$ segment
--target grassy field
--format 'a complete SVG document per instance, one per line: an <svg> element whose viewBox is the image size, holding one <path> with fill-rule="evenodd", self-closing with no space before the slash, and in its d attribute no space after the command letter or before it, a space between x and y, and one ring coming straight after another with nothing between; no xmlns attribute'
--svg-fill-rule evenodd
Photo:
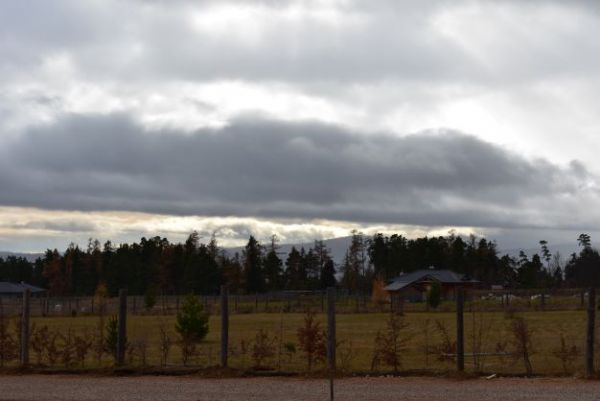
<svg viewBox="0 0 600 401"><path fill-rule="evenodd" d="M583 371L583 355L585 335L585 313L580 311L525 312L514 315L498 312L483 312L465 313L465 351L468 355L476 348L481 353L494 353L499 349L509 352L514 349L511 323L515 316L524 318L531 329L533 352L531 358L534 374L577 374ZM230 329L231 367L247 369L253 367L252 347L257 331L263 328L268 334L274 347L275 355L266 359L263 365L289 372L306 372L306 360L298 345L297 329L303 325L304 314L295 313L283 314L271 313L235 314L230 317ZM439 357L443 343L443 334L439 327L444 327L451 342L455 339L455 314L446 312L406 313L402 320L408 325L401 332L401 336L409 339L402 354L402 371L445 371L454 369L454 361L441 361ZM346 372L366 372L371 371L375 337L378 331L385 331L389 313L370 313L366 314L341 314L337 315L338 353L338 366ZM145 344L147 348L146 364L154 366L160 365L160 344L159 325L165 327L173 341L177 339L174 316L148 316L130 315L128 319L128 338L131 343ZM50 331L78 333L93 333L98 326L99 318L88 316L72 317L37 317L31 320L37 327L48 326ZM218 364L220 319L213 315L210 319L210 331L205 341L199 346L198 355L190 362L193 366L213 366ZM488 356L483 359L483 371L508 374L525 373L523 361L504 356ZM168 366L182 366L181 357L178 346L174 344L168 358ZM564 351L572 357L565 369L557 354L561 348L561 335L565 342ZM479 370L475 368L473 358L467 355L465 364L468 371ZM87 368L99 365L89 354L86 361ZM130 364L140 366L141 358L135 354ZM318 314L317 319L325 329L325 315ZM112 362L110 356L104 356L103 365L109 366ZM295 345L296 352L288 352L287 343ZM390 371L389 367L379 366L376 371ZM314 370L323 369L323 364L318 364Z"/></svg>

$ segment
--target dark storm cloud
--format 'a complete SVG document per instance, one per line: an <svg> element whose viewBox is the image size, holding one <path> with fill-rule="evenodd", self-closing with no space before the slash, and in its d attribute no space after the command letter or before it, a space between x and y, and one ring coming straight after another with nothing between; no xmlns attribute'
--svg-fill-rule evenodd
<svg viewBox="0 0 600 401"><path fill-rule="evenodd" d="M579 162L563 168L543 160L530 161L507 150L457 132L422 133L401 138L388 135L364 135L333 126L315 123L289 123L247 118L220 130L201 130L192 134L162 131L146 132L124 115L69 115L55 123L33 129L11 141L1 151L0 204L39 207L44 209L145 211L165 214L227 216L259 216L273 218L319 218L349 221L426 225L494 226L501 227L541 225L536 219L541 205L558 205L566 199L597 194L586 187L593 178ZM559 226L566 223L546 210L548 217L544 224Z"/></svg>

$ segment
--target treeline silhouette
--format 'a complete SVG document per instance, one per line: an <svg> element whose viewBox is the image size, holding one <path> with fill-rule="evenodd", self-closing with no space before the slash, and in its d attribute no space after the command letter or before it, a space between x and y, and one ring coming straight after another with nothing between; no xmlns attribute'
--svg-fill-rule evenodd
<svg viewBox="0 0 600 401"><path fill-rule="evenodd" d="M31 283L48 289L52 296L92 295L101 289L114 296L120 288L127 288L131 294L216 294L222 284L227 284L231 292L251 294L287 290L318 290L335 285L351 293L370 293L375 280L389 280L398 275L433 266L439 269L450 269L481 281L484 286L501 285L507 288L551 288L580 287L600 284L600 254L591 245L591 237L584 233L577 238L582 251L572 254L566 263L558 253L552 254L546 241L540 241L540 252L530 257L523 252L517 257L499 255L495 242L473 236L466 238L455 235L409 239L401 235L386 236L380 233L369 237L354 231L343 261L336 265L331 256L331 252L323 241L316 241L309 249L293 247L287 255L280 252L275 235L265 246L251 236L241 253L230 254L218 246L214 236L206 243L202 243L196 231L182 243L172 243L162 237L142 238L139 243L114 245L109 241L102 245L96 240L90 240L85 250L72 243L62 254L56 249L46 251L44 257L31 262L21 257L0 258L0 280Z"/></svg>

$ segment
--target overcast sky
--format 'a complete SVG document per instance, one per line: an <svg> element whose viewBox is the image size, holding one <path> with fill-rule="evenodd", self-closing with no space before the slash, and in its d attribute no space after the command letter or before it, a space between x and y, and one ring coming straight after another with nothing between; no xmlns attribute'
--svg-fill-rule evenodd
<svg viewBox="0 0 600 401"><path fill-rule="evenodd" d="M63 250L70 241L82 244L90 237L119 242L157 234L178 242L194 229L206 237L215 231L222 245L240 245L251 233L263 240L276 233L284 243L348 235L352 229L401 233L409 236L446 234L449 230L488 236L504 248L535 246L540 239L574 244L580 231L600 235L600 101L600 7L588 1L295 1L27 0L0 2L0 250L39 251L52 246Z"/></svg>

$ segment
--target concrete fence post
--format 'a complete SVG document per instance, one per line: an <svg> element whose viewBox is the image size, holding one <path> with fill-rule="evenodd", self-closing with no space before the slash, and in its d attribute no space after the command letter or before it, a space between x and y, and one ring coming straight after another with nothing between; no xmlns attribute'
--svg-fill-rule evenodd
<svg viewBox="0 0 600 401"><path fill-rule="evenodd" d="M327 324L328 330L327 341L327 352L330 387L330 401L334 401L334 386L333 382L336 368L336 330L335 307L335 288L330 286L327 290Z"/></svg>
<svg viewBox="0 0 600 401"><path fill-rule="evenodd" d="M596 303L595 288L590 288L588 291L587 324L587 336L585 358L586 356L586 376L589 378L593 376L595 372L594 365L595 320L596 308Z"/></svg>
<svg viewBox="0 0 600 401"><path fill-rule="evenodd" d="M221 366L226 369L228 365L228 348L229 318L228 293L228 289L226 285L222 285L221 288L221 307L220 305L221 313Z"/></svg>
<svg viewBox="0 0 600 401"><path fill-rule="evenodd" d="M463 313L464 307L464 290L461 288L459 288L456 295L456 327L457 331L456 340L456 354L457 371L461 372L464 371L464 317Z"/></svg>
<svg viewBox="0 0 600 401"><path fill-rule="evenodd" d="M127 289L120 289L119 294L118 326L117 345L117 365L120 366L124 365L127 337L126 333L127 309Z"/></svg>
<svg viewBox="0 0 600 401"><path fill-rule="evenodd" d="M29 366L29 350L30 328L30 296L31 292L30 289L25 289L23 292L22 308L21 329L21 339L20 362L22 367Z"/></svg>

